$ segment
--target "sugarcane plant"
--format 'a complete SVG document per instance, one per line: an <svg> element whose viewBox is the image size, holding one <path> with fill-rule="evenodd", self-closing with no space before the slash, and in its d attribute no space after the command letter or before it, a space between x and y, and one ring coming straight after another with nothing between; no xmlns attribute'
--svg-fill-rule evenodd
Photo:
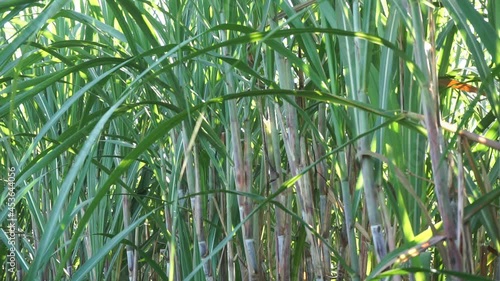
<svg viewBox="0 0 500 281"><path fill-rule="evenodd" d="M415 0L278 1L94 0L24 0L0 2L0 144L3 187L0 193L0 279L5 280L278 280L498 280L500 276L500 93L500 5L494 0L443 0L435 2Z"/></svg>

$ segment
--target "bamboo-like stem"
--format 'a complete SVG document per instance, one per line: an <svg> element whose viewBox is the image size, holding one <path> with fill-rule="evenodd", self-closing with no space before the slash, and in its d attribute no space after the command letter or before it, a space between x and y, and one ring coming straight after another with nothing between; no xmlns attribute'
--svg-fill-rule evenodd
<svg viewBox="0 0 500 281"><path fill-rule="evenodd" d="M279 147L279 140L278 131L276 127L276 114L279 114L279 109L278 105L271 103L267 108L267 115L269 116L269 120L263 120L264 137L265 143L264 147L269 169L269 178L272 192L278 192L277 191L283 182L283 178ZM275 209L276 225L275 235L276 263L277 268L276 275L276 280L290 280L290 251L291 235L290 216L280 209ZM288 208L289 206L289 196L287 192L283 192L277 196L277 200L284 206Z"/></svg>
<svg viewBox="0 0 500 281"><path fill-rule="evenodd" d="M363 177L363 181L366 206L376 256L379 261L386 255L386 245L378 212L377 194L374 176L374 163L370 156L363 156L360 158L361 172ZM350 75L346 77L348 84L348 91L352 99L368 104L366 88L366 70L359 67L369 67L367 60L367 46L365 42L358 38L351 40L347 38L341 39L348 55L345 58ZM348 30L361 31L361 21L359 13L359 1L353 1L353 10L352 27L350 23L350 15L347 14L348 8L345 2L337 1L337 10L343 19L340 21L340 28ZM364 110L354 109L354 119L357 135L362 134L369 130L369 122L367 113ZM370 150L370 136L362 137L358 142L358 151L366 151ZM364 9L370 9L368 4ZM370 21L364 17L363 21ZM350 48L354 49L352 54ZM371 3L373 1L368 1L367 4Z"/></svg>
<svg viewBox="0 0 500 281"><path fill-rule="evenodd" d="M443 138L440 127L439 120L437 73L436 69L433 43L429 45L429 54L426 48L423 29L423 20L419 1L410 0L410 12L412 16L412 21L415 33L415 46L414 53L416 58L416 62L424 75L424 81L420 81L422 94L422 105L426 127L428 132L430 155L435 187L434 189L438 202L438 206L444 226L444 231L448 242L446 247L447 253L448 267L453 270L461 272L463 269L461 255L455 242L456 238L456 221L453 214L457 214L452 209L448 187L448 165ZM430 40L434 43L434 23L432 19L432 9L429 14L431 18L430 25ZM456 280L461 280L457 277L452 277Z"/></svg>
<svg viewBox="0 0 500 281"><path fill-rule="evenodd" d="M235 262L237 259L235 251L234 243L227 243L224 255L220 258L224 259L220 262L220 266L225 265L224 269L227 268L227 271L220 273L220 276L227 276L227 280L231 281L235 281ZM222 222L224 223L224 234L226 235L231 228L233 224L231 216L231 200L232 198L230 193L222 193L220 199L220 206L217 210L217 212L221 218ZM225 169L229 176L233 166L229 162L226 162L226 166ZM222 137L226 137L224 133ZM223 216L226 220L222 219ZM225 144L228 141L224 141ZM217 203L214 205L217 206Z"/></svg>
<svg viewBox="0 0 500 281"><path fill-rule="evenodd" d="M234 243L228 243L226 252L227 252L226 258L228 281L235 281L236 276L235 266L236 256L234 247ZM225 212L226 216L226 233L231 229L233 225L232 214L232 194L226 192L221 203L224 207ZM225 144L230 143L230 136L224 132L221 137L221 138ZM233 168L227 160L226 165L226 169L228 176Z"/></svg>
<svg viewBox="0 0 500 281"><path fill-rule="evenodd" d="M269 175L271 183L271 191L276 192L283 182L284 178L282 170L282 163L281 158L278 126L286 135L286 130L283 125L282 117L281 113L280 106L271 99L268 99L269 103L268 108L269 122L266 131L269 137L266 146L269 159ZM276 257L276 281L287 281L291 279L291 270L290 266L291 254L291 240L292 230L290 222L291 218L287 213L280 209L276 209L275 213L276 221L275 241ZM291 205L291 196L286 191L279 194L277 200L288 209ZM283 84L284 80L280 79L279 83L281 87L289 88L292 86ZM277 25L275 21L271 19L270 24L272 28L276 28ZM275 58L283 59L275 52ZM278 75L284 74L278 68ZM271 4L271 14L275 12ZM270 74L274 75L274 70Z"/></svg>
<svg viewBox="0 0 500 281"><path fill-rule="evenodd" d="M0 31L0 73L0 161L9 172L9 190L2 189L0 213L2 247L10 250L10 264L4 263L0 280L24 279L121 280L213 280L355 280L383 278L386 268L408 264L411 268L443 268L451 275L466 273L499 279L500 264L491 259L500 248L500 230L495 207L499 197L497 177L500 142L496 139L499 107L495 71L500 61L496 34L500 27L497 0L442 0L438 9L419 0L391 1L361 0L337 1L300 0L251 2L237 1L99 1L99 7L82 0L55 0L57 5L27 5L29 0L1 1L1 14L10 19ZM428 280L431 274L420 270L406 279L418 281ZM439 253L417 255L425 246L435 243ZM384 242L392 253L377 264ZM395 253L411 246L404 259ZM438 84L450 88L436 94ZM203 111L202 124L193 122ZM147 168L153 170L154 176L147 177ZM463 256L459 261L453 247Z"/></svg>
<svg viewBox="0 0 500 281"><path fill-rule="evenodd" d="M324 160L317 164L316 169L316 184L320 194L320 204L319 208L320 218L320 232L325 241L327 241L331 235L331 227L332 207L329 203L328 196L327 177L326 161ZM331 262L330 255L330 250L326 244L321 241L319 241L322 252L322 260L323 274L326 280L330 280L330 266ZM320 104L318 107L318 131L323 139L326 134L326 119L325 104ZM316 139L313 134L313 142L317 145L314 145L315 153L315 158L318 159L325 155L325 149L322 141Z"/></svg>
<svg viewBox="0 0 500 281"><path fill-rule="evenodd" d="M122 211L123 215L123 225L126 229L130 224L131 211L131 207L129 195L127 195L127 191L123 186L120 191L123 195ZM131 245L127 245L126 247L127 261L127 265L129 277L129 280L134 280L134 258L135 260L134 253L134 249ZM135 241L134 233L133 235L132 231L129 235L129 241ZM116 146L115 151L116 156L120 154ZM115 160L116 164L119 164L117 160Z"/></svg>
<svg viewBox="0 0 500 281"><path fill-rule="evenodd" d="M195 230L196 232L200 257L202 260L209 255L209 251L205 233L203 226L203 220L204 210L203 206L202 195L196 195L194 198L193 210L193 214L195 223ZM200 194L202 190L200 180L200 173L197 146L193 146L193 154L195 177L195 193ZM212 281L213 279L210 260L206 260L204 264L204 269L205 279L208 281Z"/></svg>
<svg viewBox="0 0 500 281"><path fill-rule="evenodd" d="M348 153L341 152L340 155L339 160L343 169L341 172L345 177L341 179L342 199L343 204L344 202L344 207L345 225L347 237L349 252L351 259L351 267L355 270L355 274L352 277L353 280L360 280L359 271L359 261L357 252L356 241L354 230L354 217L352 211L353 210L352 203L351 191L349 179L355 175L354 166L354 154L351 150L354 148L350 146L348 152ZM348 167L345 163L350 163Z"/></svg>
<svg viewBox="0 0 500 281"><path fill-rule="evenodd" d="M191 198L191 205L193 212L194 228L197 238L199 254L200 254L200 259L204 259L209 253L205 232L203 226L203 215L204 217L202 195L198 195L201 193L200 172L199 166L197 145L194 143L194 139L188 139L187 123L183 123L183 129L182 133L184 154L187 165L186 174L189 191L191 193L199 194ZM204 272L206 280L209 281L213 280L210 264L210 260L204 263ZM192 138L196 135L196 132L199 128L202 118L198 118Z"/></svg>
<svg viewBox="0 0 500 281"><path fill-rule="evenodd" d="M287 103L284 110L286 117L286 126L280 119L284 133L284 137L285 148L291 172L293 176L299 175L307 165L308 161L308 153L306 146L305 138L304 134L300 135L298 130L299 124L297 111L291 104ZM310 226L315 225L314 214L314 209L312 191L312 186L310 185L309 174L305 172L296 183L297 197L301 211L301 215L305 222ZM312 271L307 271L312 274L317 281L324 279L326 269L322 267L321 249L318 241L310 230L306 228L306 238L310 246L310 252L312 264ZM294 89L293 80L291 72L291 67L288 61L279 53L275 51L276 68L278 73L280 89ZM276 22L271 20L271 28L276 28Z"/></svg>
<svg viewBox="0 0 500 281"><path fill-rule="evenodd" d="M354 155L354 153L345 153L343 150L339 155L337 162L340 167L339 175L344 213L344 225L347 241L347 245L341 245L341 250L344 251L348 248L347 250L350 256L350 265L354 272L350 277L355 281L359 280L359 267L358 250L354 230L354 216L352 212L352 204L351 191L349 179L354 176L354 173L351 174L349 167L353 166L354 162L347 155ZM338 87L336 78L337 66L334 59L328 59L328 65L330 76L330 91L333 93L337 92ZM332 123L334 130L334 136L337 143L343 143L345 135L345 125L341 122L337 121ZM327 53L329 58L335 58L333 40L330 38L326 38ZM337 271L337 280L343 280L344 271L343 266L339 261ZM331 183L334 183L334 174L332 173ZM335 115L333 108L330 112ZM343 243L345 239L341 239L341 243Z"/></svg>
<svg viewBox="0 0 500 281"><path fill-rule="evenodd" d="M138 258L136 249L134 249L133 252L133 264L132 281L137 281L138 279L139 270L138 267ZM136 228L134 232L134 240L133 240L135 245L139 245L140 241L139 240L139 228Z"/></svg>
<svg viewBox="0 0 500 281"><path fill-rule="evenodd" d="M163 208L164 214L164 221L166 230L172 233L171 225L172 225L171 219L170 210L167 204L164 204ZM165 259L166 266L165 264L165 271L168 275L170 266L171 266L169 252L170 254L170 243L166 243L164 251ZM160 157L160 164L159 178L165 179L168 178L168 174L166 170L166 165L164 157ZM168 200L167 187L164 181L160 181L161 193L161 198L164 202ZM166 155L166 153L164 145L160 145L159 151L160 155Z"/></svg>
<svg viewBox="0 0 500 281"><path fill-rule="evenodd" d="M179 258L176 254L176 244L177 221L179 216L179 212L178 208L179 204L180 190L180 176L169 189L169 193L167 193L167 187L163 191L164 201L173 201L173 204L168 205L164 205L166 229L170 232L171 237L169 242L166 247L166 272L171 280L181 280L181 273L180 269ZM170 133L170 138L175 141L178 137L178 135L173 129ZM163 174L164 178L175 178L176 175L172 173L169 175L164 169ZM164 152L160 155L168 155L163 146L160 151ZM162 157L163 167L167 166L165 161Z"/></svg>
<svg viewBox="0 0 500 281"><path fill-rule="evenodd" d="M304 220L309 226L313 226L315 223L315 216L314 212L315 208L313 199L311 182L309 173L305 173L298 182L297 190L297 194L301 199L298 201L302 204L301 206L302 216ZM325 280L325 276L324 271L327 270L323 268L321 260L321 249L317 239L313 235L313 234L309 229L306 230L307 240L310 244L310 251L315 281ZM298 174L299 172L304 170L308 162L308 153L304 135L301 135L299 139L300 147L299 153L300 157L299 163L295 172Z"/></svg>
<svg viewBox="0 0 500 281"><path fill-rule="evenodd" d="M299 137L298 126L298 118L296 109L290 104L285 104L286 124L285 126L282 121L282 127L285 132L284 137L285 146L291 171L294 176L299 175L306 165L307 161L307 154L304 137ZM311 189L308 173L306 173L296 182L297 197L301 211L302 218L310 226L314 225L314 208L312 200ZM309 229L306 228L307 240L310 245L310 251L312 262L314 276L315 280L324 280L321 259L317 241ZM280 79L280 87L284 89L289 89L293 87L289 63L280 55L276 52L277 67Z"/></svg>
<svg viewBox="0 0 500 281"><path fill-rule="evenodd" d="M245 169L245 157L243 148L240 141L241 131L237 110L238 106L235 100L228 101L229 118L232 149L232 158L234 165L235 184L236 190L247 194L251 192L251 187L246 183L250 172ZM252 235L252 220L247 220L243 225L242 230L248 275L248 280L259 280L260 270L260 264L257 258L257 252L254 239ZM247 196L237 195L240 215L240 219L244 220L252 210L253 204ZM227 92L231 93L235 92L232 72L229 64L224 63ZM221 41L226 41L227 39L225 32L221 31L220 34ZM222 51L225 56L229 56L229 51L227 47L223 47ZM220 13L221 22L224 22L224 14Z"/></svg>

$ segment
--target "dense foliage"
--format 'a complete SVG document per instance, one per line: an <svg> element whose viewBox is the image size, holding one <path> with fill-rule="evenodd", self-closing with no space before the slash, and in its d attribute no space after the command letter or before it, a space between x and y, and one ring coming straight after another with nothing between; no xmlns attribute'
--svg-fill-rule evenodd
<svg viewBox="0 0 500 281"><path fill-rule="evenodd" d="M0 196L0 280L239 280L362 280L384 278L397 280L477 280L500 279L500 141L500 4L494 0L442 0L434 2L413 0L212 1L204 0L5 0L0 2L0 145L3 187Z"/></svg>

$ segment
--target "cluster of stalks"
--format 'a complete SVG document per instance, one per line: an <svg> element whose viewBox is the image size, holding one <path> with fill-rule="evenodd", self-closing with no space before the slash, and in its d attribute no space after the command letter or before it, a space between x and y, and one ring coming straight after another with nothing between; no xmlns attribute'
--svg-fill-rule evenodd
<svg viewBox="0 0 500 281"><path fill-rule="evenodd" d="M367 0L335 1L191 1L69 0L37 1L25 0L0 2L0 162L8 173L8 187L0 192L0 254L0 259L2 280L313 280L444 280L482 280L500 277L500 226L499 60L500 8L494 0L441 0L439 4L416 0L390 1Z"/></svg>

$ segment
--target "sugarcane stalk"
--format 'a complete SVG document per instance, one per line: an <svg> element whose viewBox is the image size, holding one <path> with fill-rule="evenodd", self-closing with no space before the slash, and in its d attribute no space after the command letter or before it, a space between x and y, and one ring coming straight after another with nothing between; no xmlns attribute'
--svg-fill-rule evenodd
<svg viewBox="0 0 500 281"><path fill-rule="evenodd" d="M240 122L238 118L237 105L235 99L228 102L229 119L232 149L232 157L234 165L235 185L237 191L247 194L251 192L251 187L247 183L250 172L245 169L245 157L240 138L241 134ZM257 258L257 251L255 248L255 242L252 233L253 227L252 220L247 220L242 227L244 246L248 276L248 280L259 280L261 274L259 262ZM253 209L253 205L250 199L246 196L238 195L237 198L240 216L240 220L245 220L248 215ZM227 93L235 93L234 81L230 65L224 63ZM220 37L222 41L226 41L227 37L224 31L220 31ZM222 51L225 56L229 56L229 51L227 47L223 47ZM220 18L224 23L224 14L220 13Z"/></svg>
<svg viewBox="0 0 500 281"><path fill-rule="evenodd" d="M300 175L307 164L307 154L304 137L299 138L298 125L298 118L296 110L290 103L285 104L286 126L281 119L281 123L284 133L284 138L285 148L290 168L293 176ZM310 226L314 225L314 208L312 199L310 183L308 173L302 175L300 179L296 182L297 198L301 211L301 215L305 222ZM310 245L311 256L313 264L315 280L324 280L321 259L317 241L310 230L306 227L306 234L307 240ZM284 89L293 89L293 84L291 74L291 69L289 63L279 53L275 52L277 67L280 78L280 87Z"/></svg>
<svg viewBox="0 0 500 281"><path fill-rule="evenodd" d="M420 81L422 97L422 105L425 124L428 134L429 148L434 181L434 190L437 198L439 211L443 222L445 235L447 239L447 245L446 249L447 253L448 267L453 270L459 272L463 271L461 255L455 242L456 236L456 225L454 215L457 212L452 209L448 187L448 166L443 137L439 121L439 113L437 91L438 93L437 76L433 44L427 44L424 37L422 13L419 1L410 0L409 3L409 8L415 33L415 43L414 54L416 59L416 63L422 72L424 81ZM433 22L430 22L431 29L430 40L434 41L433 34ZM455 280L461 280L457 277L451 277Z"/></svg>
<svg viewBox="0 0 500 281"><path fill-rule="evenodd" d="M265 142L264 149L268 164L268 171L271 190L275 194L283 182L283 175L281 165L279 146L279 136L277 127L276 114L279 114L279 108L274 102L266 106L269 119L263 121L264 137ZM290 280L290 251L291 235L290 216L277 207L275 211L276 222L275 233L276 268L276 280L280 281L285 280ZM277 197L277 201L287 208L290 206L289 201L290 197L287 192L282 192Z"/></svg>
<svg viewBox="0 0 500 281"><path fill-rule="evenodd" d="M331 235L331 221L332 213L331 215L332 206L329 202L328 197L327 174L325 159L316 165L316 184L320 194L320 204L319 208L320 218L320 232L324 240L327 242ZM323 273L325 277L325 280L329 280L330 270L331 259L330 258L330 250L327 244L320 241L319 242L321 250ZM318 131L323 138L326 134L326 119L325 104L320 104L318 107ZM315 145L315 158L319 159L325 155L325 149L321 141L316 139L316 138L313 134L313 138Z"/></svg>
<svg viewBox="0 0 500 281"><path fill-rule="evenodd" d="M197 237L199 253L202 260L209 255L209 251L203 226L203 206L202 195L197 195L194 197L193 212L193 216L195 223L195 229ZM195 193L200 194L202 190L200 182L199 163L197 148L197 146L194 146L193 150L195 178ZM203 270L207 281L212 281L213 278L210 259L204 262Z"/></svg>
<svg viewBox="0 0 500 281"><path fill-rule="evenodd" d="M354 270L356 274L351 279L356 281L360 280L359 271L359 264L355 233L354 232L354 220L352 204L351 190L349 180L350 176L354 176L354 165L353 161L354 159L351 145L348 149L348 153L342 152L340 154L339 161L343 168L341 172L344 177L341 182L342 196L342 201L344 205L345 226L346 230L349 252L351 259L351 266ZM347 163L351 163L348 167Z"/></svg>
<svg viewBox="0 0 500 281"><path fill-rule="evenodd" d="M376 256L378 261L384 257L387 251L382 227L379 216L376 187L374 179L374 165L372 157L366 156L360 156L361 173L363 178L364 192L367 212ZM346 80L351 98L356 101L368 103L366 88L366 72L368 71L360 66L367 65L367 43L359 38L342 38L341 42L348 51L344 59L350 74ZM354 1L352 9L352 20L350 19L349 8L345 2L337 1L337 11L342 20L339 21L339 28L356 31L362 31L359 12L359 1ZM354 121L357 135L362 134L369 130L369 120L366 112L358 109L353 109L354 113ZM370 135L360 139L357 143L358 151L370 151ZM372 1L369 1L365 4L369 5ZM363 9L369 9L368 5Z"/></svg>

